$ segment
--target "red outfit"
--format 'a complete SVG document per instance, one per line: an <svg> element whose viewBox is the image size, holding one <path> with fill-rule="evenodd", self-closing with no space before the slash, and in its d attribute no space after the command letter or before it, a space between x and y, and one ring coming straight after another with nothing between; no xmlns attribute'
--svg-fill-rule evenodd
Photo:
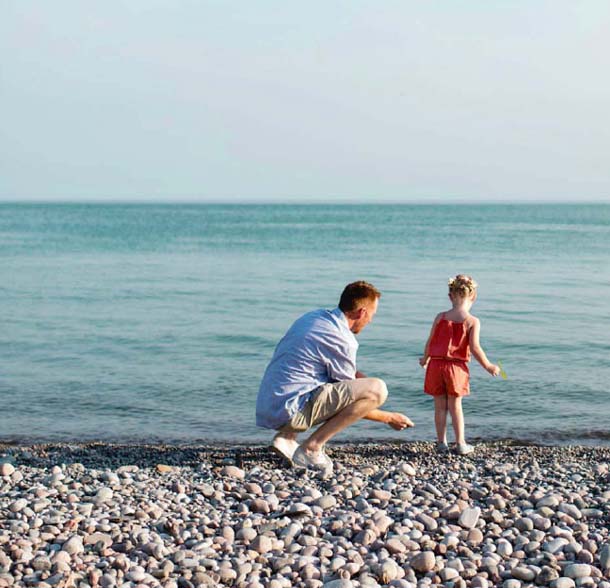
<svg viewBox="0 0 610 588"><path fill-rule="evenodd" d="M447 394L453 396L465 396L470 393L469 382L469 371L467 363L470 359L469 334L469 329L464 322L455 322L448 320L443 316L436 325L431 338L428 351L430 358L426 372L424 387L425 393L434 396Z"/></svg>

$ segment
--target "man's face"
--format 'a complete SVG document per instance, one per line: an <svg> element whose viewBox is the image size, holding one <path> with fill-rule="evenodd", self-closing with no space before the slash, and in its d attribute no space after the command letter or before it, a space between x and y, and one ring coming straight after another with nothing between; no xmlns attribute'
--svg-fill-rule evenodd
<svg viewBox="0 0 610 588"><path fill-rule="evenodd" d="M360 308L360 317L356 320L352 326L351 330L355 335L362 331L362 329L372 321L375 314L376 314L378 306L378 298L373 301L366 301Z"/></svg>

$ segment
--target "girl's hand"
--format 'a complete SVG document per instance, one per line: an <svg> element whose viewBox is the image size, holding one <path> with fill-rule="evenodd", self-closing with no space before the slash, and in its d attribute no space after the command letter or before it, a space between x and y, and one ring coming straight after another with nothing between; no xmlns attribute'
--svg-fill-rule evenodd
<svg viewBox="0 0 610 588"><path fill-rule="evenodd" d="M425 368L426 367L428 363L430 358L428 357L421 357L420 359L419 357L419 362L420 366Z"/></svg>
<svg viewBox="0 0 610 588"><path fill-rule="evenodd" d="M491 375L495 377L499 375L501 371L501 369L498 365L492 364L490 364L486 369Z"/></svg>

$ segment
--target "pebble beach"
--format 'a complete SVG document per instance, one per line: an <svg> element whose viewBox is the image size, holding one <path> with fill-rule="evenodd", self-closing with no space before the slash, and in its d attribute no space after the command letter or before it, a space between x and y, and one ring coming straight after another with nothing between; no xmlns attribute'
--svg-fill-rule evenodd
<svg viewBox="0 0 610 588"><path fill-rule="evenodd" d="M13 586L106 588L233 586L247 588L453 587L468 588L547 586L554 588L592 587L610 588L610 447L546 447L508 442L478 444L473 456L437 455L431 443L367 442L332 445L327 449L336 466L332 477L324 479L314 472L290 469L264 446L238 445L185 446L89 444L62 444L27 446L0 445L0 588Z"/></svg>

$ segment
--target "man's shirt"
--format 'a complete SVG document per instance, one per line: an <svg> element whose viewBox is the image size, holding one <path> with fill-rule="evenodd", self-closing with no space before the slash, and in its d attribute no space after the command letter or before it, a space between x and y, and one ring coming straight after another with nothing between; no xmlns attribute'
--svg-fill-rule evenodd
<svg viewBox="0 0 610 588"><path fill-rule="evenodd" d="M322 309L307 313L296 321L277 345L272 359L265 372L258 392L256 411L256 425L267 428L277 429L288 423L295 414L302 409L317 388L325 383L356 379L356 357L358 343L354 335L350 330L345 315L338 307L331 311Z"/></svg>

